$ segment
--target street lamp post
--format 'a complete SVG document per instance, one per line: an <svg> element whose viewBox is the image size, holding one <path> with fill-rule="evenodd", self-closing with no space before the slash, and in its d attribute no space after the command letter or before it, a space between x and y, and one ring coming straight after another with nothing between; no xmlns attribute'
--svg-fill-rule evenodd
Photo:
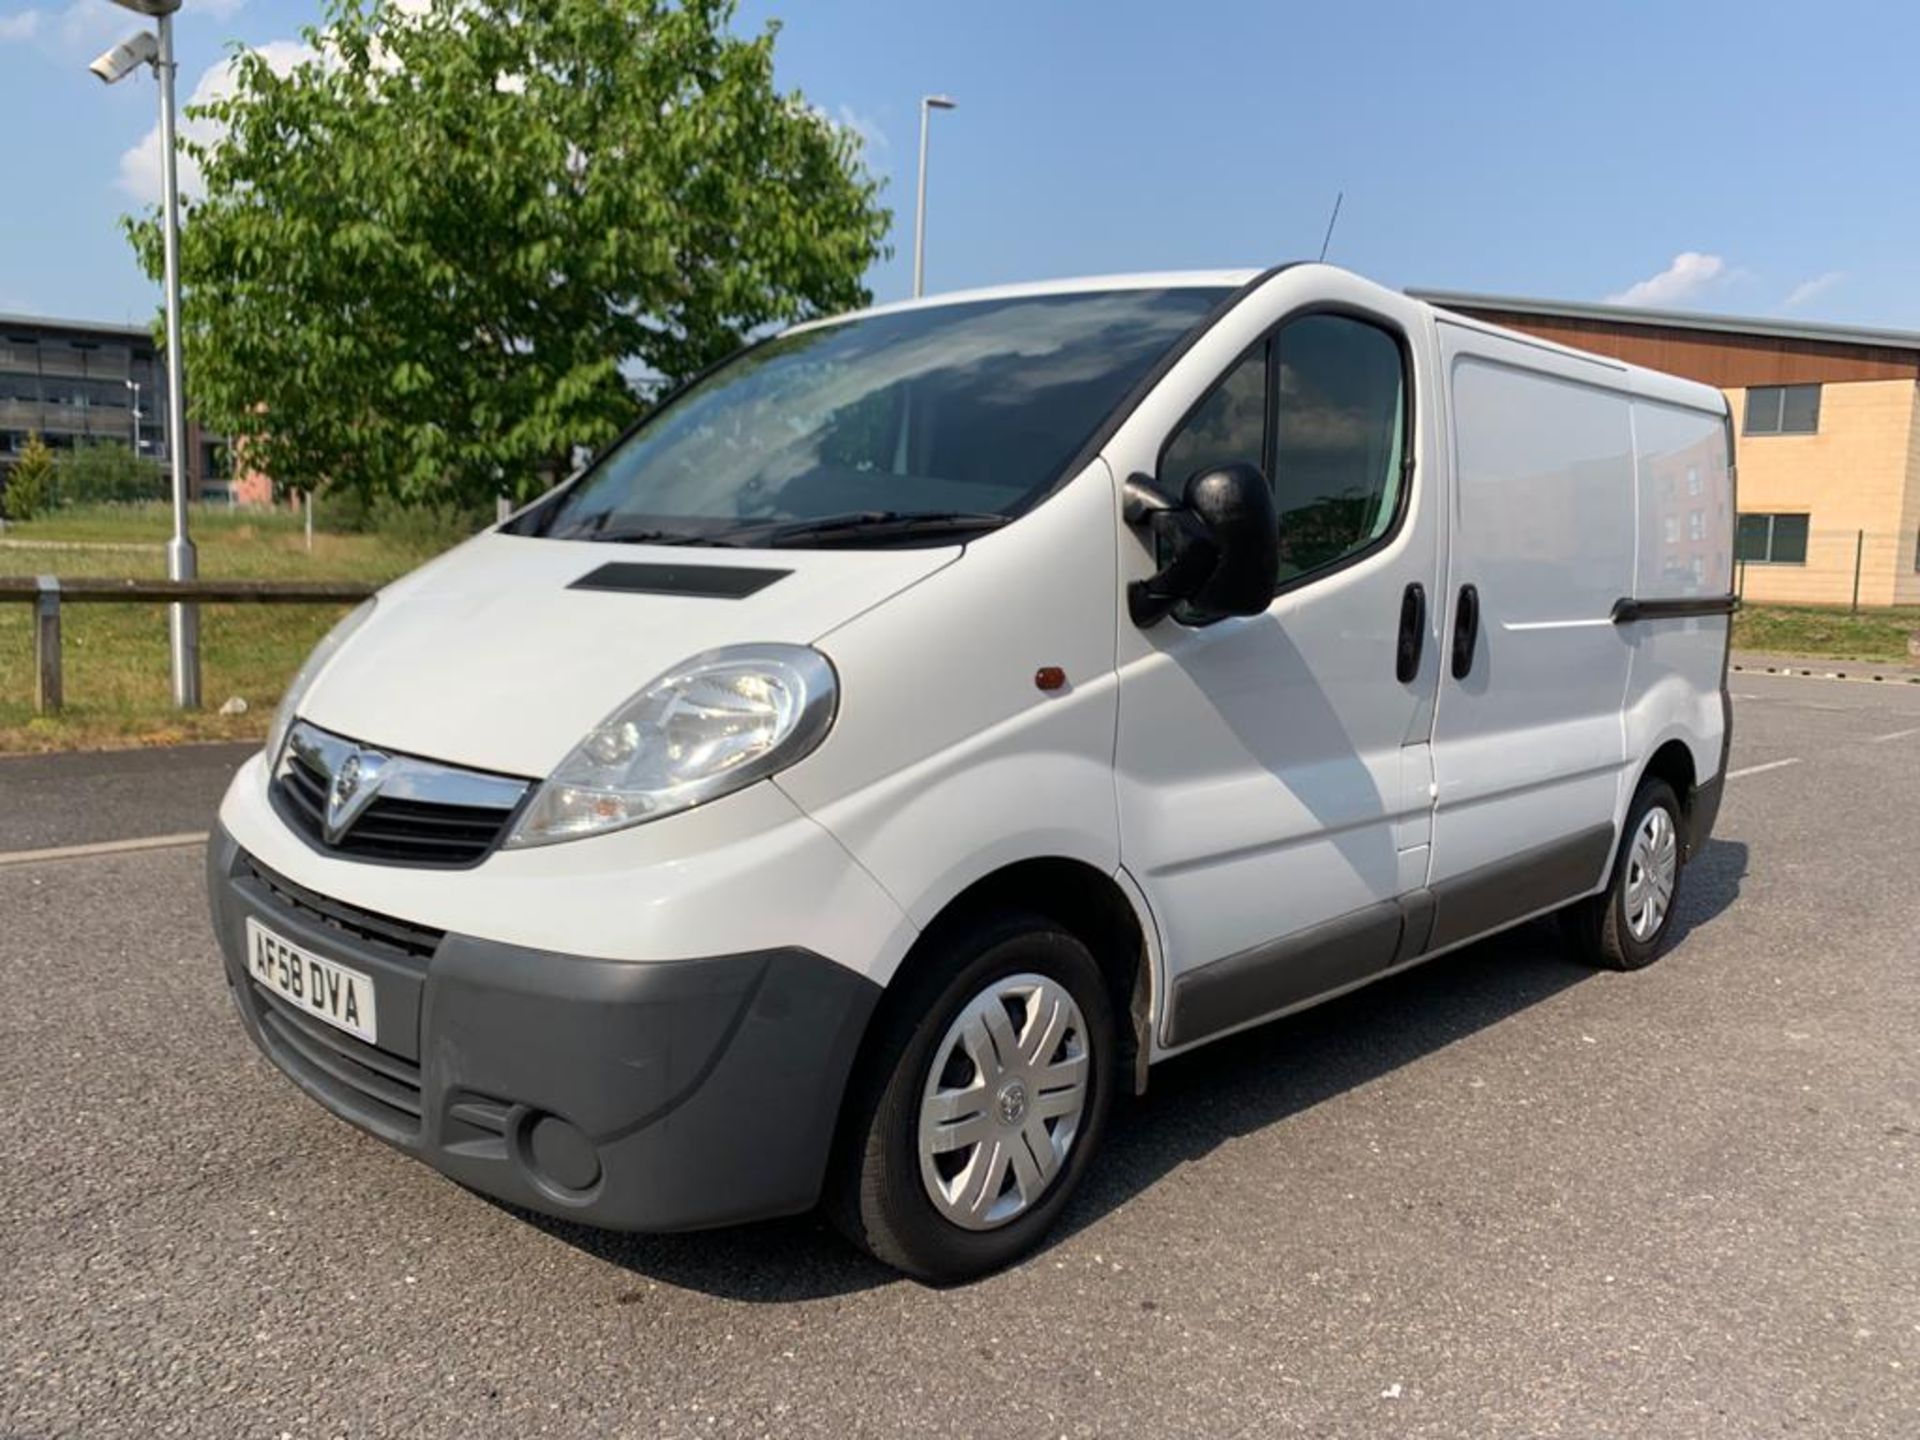
<svg viewBox="0 0 1920 1440"><path fill-rule="evenodd" d="M141 452L140 424L143 417L140 403L141 389L139 382L127 378L124 382L132 397L131 420L131 439L133 453L137 458Z"/></svg>
<svg viewBox="0 0 1920 1440"><path fill-rule="evenodd" d="M154 20L155 31L137 33L96 60L90 69L105 83L115 83L144 63L151 66L158 80L163 184L163 237L167 372L166 441L173 505L173 534L167 546L168 574L174 580L191 580L197 575L197 553L188 532L185 411L179 267L179 215L174 56L172 19L182 0L112 0L118 6ZM178 603L169 606L173 701L178 709L198 709L201 703L198 606Z"/></svg>
<svg viewBox="0 0 1920 1440"><path fill-rule="evenodd" d="M916 299L924 292L924 240L926 205L929 119L930 113L933 109L950 110L956 108L957 102L945 95L922 96L920 105L919 159L914 252L913 287L912 294Z"/></svg>

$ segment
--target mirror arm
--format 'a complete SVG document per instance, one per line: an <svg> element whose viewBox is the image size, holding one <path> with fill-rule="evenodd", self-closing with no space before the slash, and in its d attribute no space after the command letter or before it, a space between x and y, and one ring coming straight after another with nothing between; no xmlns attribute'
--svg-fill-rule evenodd
<svg viewBox="0 0 1920 1440"><path fill-rule="evenodd" d="M1135 626L1145 629L1163 619L1175 605L1195 594L1213 572L1221 557L1218 545L1200 518L1165 498L1144 475L1130 476L1123 489L1123 517L1129 525L1149 528L1157 554L1164 545L1171 549L1172 559L1150 578L1130 582L1127 588L1129 615Z"/></svg>
<svg viewBox="0 0 1920 1440"><path fill-rule="evenodd" d="M1139 526L1148 522L1153 516L1178 509L1177 505L1160 493L1149 476L1136 471L1123 484L1123 519L1129 526Z"/></svg>

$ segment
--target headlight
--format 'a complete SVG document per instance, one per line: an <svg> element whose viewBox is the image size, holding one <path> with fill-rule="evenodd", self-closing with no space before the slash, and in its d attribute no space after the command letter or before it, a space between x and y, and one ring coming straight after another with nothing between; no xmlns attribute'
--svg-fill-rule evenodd
<svg viewBox="0 0 1920 1440"><path fill-rule="evenodd" d="M289 730L308 689L328 663L351 636L373 613L377 600L369 598L340 621L313 649L286 689L274 716L267 743L267 753L270 763L277 761Z"/></svg>
<svg viewBox="0 0 1920 1440"><path fill-rule="evenodd" d="M539 789L505 844L510 848L546 844L632 826L724 795L785 769L813 750L831 727L838 689L832 666L819 651L793 644L738 645L700 654L655 680L588 734Z"/></svg>

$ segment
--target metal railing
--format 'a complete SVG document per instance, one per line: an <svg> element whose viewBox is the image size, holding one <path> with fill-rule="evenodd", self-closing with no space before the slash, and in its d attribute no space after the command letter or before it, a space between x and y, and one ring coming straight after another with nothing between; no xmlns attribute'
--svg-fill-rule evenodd
<svg viewBox="0 0 1920 1440"><path fill-rule="evenodd" d="M192 580L41 577L0 577L0 602L26 603L35 606L35 710L42 715L59 713L64 703L64 682L61 634L63 606L72 603L188 603L333 604L359 601L374 593L371 585L345 581Z"/></svg>

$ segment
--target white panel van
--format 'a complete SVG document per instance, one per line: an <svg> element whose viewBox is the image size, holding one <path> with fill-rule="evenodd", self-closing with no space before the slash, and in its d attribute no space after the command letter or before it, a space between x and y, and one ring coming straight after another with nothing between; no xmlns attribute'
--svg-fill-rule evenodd
<svg viewBox="0 0 1920 1440"><path fill-rule="evenodd" d="M800 326L753 345L664 401L571 483L381 592L322 643L289 690L265 750L236 777L209 855L212 908L241 1022L269 1059L326 1108L489 1196L599 1226L670 1231L827 1207L854 1240L914 1276L951 1281L1001 1266L1042 1241L1096 1155L1113 1101L1168 1057L1553 911L1588 960L1630 970L1660 953L1685 870L1715 821L1730 731L1725 683L1734 513L1731 425L1719 392L1453 316L1322 264L1261 272L1146 275L955 294Z"/></svg>

